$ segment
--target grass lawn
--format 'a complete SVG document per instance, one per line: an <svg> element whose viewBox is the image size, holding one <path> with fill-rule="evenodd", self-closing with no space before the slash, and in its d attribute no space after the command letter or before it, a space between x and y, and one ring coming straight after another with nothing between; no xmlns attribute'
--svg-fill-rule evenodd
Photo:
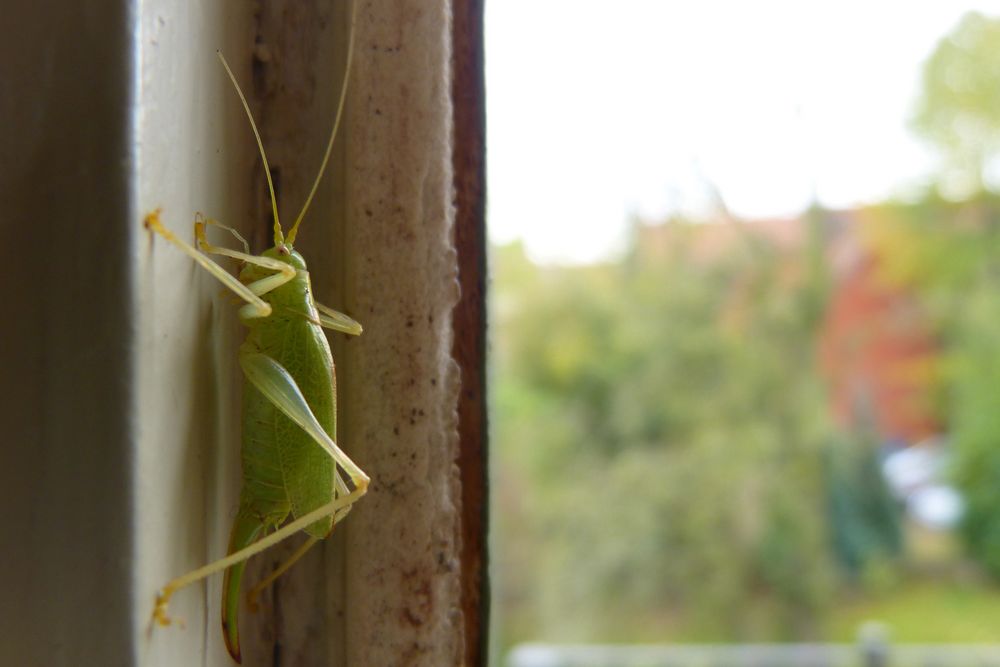
<svg viewBox="0 0 1000 667"><path fill-rule="evenodd" d="M867 621L878 621L887 627L892 643L1000 643L1000 589L981 583L964 583L941 581L906 582L891 591L836 605L830 614L827 633L830 641L845 642L855 641L859 626Z"/></svg>

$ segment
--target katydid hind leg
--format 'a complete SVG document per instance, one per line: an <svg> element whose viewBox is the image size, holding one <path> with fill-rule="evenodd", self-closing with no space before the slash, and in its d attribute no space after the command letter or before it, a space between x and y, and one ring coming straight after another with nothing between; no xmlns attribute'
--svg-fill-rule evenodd
<svg viewBox="0 0 1000 667"><path fill-rule="evenodd" d="M346 495L338 497L326 504L284 525L275 531L257 539L235 552L176 578L167 583L157 594L153 615L154 620L163 625L169 625L171 621L167 613L169 601L174 593L213 574L220 572L245 561L251 557L281 542L318 521L330 516L343 517L342 510L349 507L366 492L368 481L366 477L361 485Z"/></svg>
<svg viewBox="0 0 1000 667"><path fill-rule="evenodd" d="M261 581L254 585L252 589L247 593L247 597L248 605L252 612L257 610L257 598L262 591L266 589L277 579L289 569L309 551L320 539L310 535L295 551L267 576Z"/></svg>
<svg viewBox="0 0 1000 667"><path fill-rule="evenodd" d="M286 416L298 425L325 449L338 466L344 469L356 489L366 489L369 481L368 477L347 455L325 431L313 413L294 379L282 365L267 355L256 352L241 351L239 358L241 366L247 379L273 404Z"/></svg>

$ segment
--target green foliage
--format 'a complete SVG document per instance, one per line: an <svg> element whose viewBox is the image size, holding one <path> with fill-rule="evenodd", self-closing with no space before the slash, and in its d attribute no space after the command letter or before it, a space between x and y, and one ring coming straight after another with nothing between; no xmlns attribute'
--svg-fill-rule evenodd
<svg viewBox="0 0 1000 667"><path fill-rule="evenodd" d="M959 181L960 193L972 196L966 204L951 206L930 200L907 210L906 224L899 226L911 249L909 273L937 313L947 346L948 392L947 414L956 454L954 475L967 503L961 531L970 554L1000 579L1000 385L1000 308L997 304L1000 291L1000 210L995 197L984 194L986 175L1000 147L1000 21L971 12L939 45L924 67L923 91L913 126L941 148L949 160L943 173L945 183Z"/></svg>
<svg viewBox="0 0 1000 667"><path fill-rule="evenodd" d="M1000 337L996 334L1000 326L1000 302L997 297L1000 281L990 280L970 290L963 302L965 307L964 315L954 324L952 364L952 418L955 449L954 473L956 482L964 495L966 507L961 526L961 532L970 554L996 578L1000 580Z"/></svg>
<svg viewBox="0 0 1000 667"><path fill-rule="evenodd" d="M963 196L978 192L983 186L984 167L1000 148L1000 80L1000 19L991 19L975 12L965 15L957 27L941 41L924 66L921 97L913 121L914 129L938 146L947 159L947 167L943 174L951 190Z"/></svg>
<svg viewBox="0 0 1000 667"><path fill-rule="evenodd" d="M934 315L939 315L945 328L957 296L975 282L1000 248L1000 219L996 216L1000 208L1000 198L980 191L976 196L959 203L947 200L935 193L929 193L917 202L910 203L888 202L860 211L863 224L862 233L866 236L868 250L874 253L888 283L915 289Z"/></svg>
<svg viewBox="0 0 1000 667"><path fill-rule="evenodd" d="M871 210L868 223L874 249L883 260L889 279L913 286L936 321L940 337L947 344L943 352L944 386L943 409L953 447L953 478L967 505L960 529L968 554L1000 580L1000 335L1000 207L1000 198L982 192L964 203L952 203L933 196L915 204L886 204Z"/></svg>
<svg viewBox="0 0 1000 667"><path fill-rule="evenodd" d="M822 444L830 437L822 395L813 365L812 331L817 315L801 306L818 298L814 281L787 277L822 274L805 270L803 258L778 257L771 247L743 238L720 260L694 259L694 226L678 225L670 231L672 252L666 257L646 256L641 245L629 262L601 266L542 268L531 265L516 245L497 249L494 406L498 504L497 574L509 639L617 640L615 618L689 618L693 635L716 639L814 638L834 586L823 502Z"/></svg>

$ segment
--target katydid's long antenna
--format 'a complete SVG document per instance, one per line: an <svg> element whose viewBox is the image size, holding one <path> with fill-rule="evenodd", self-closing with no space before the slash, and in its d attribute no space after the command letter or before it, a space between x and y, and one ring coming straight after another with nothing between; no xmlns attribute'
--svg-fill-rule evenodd
<svg viewBox="0 0 1000 667"><path fill-rule="evenodd" d="M299 226L317 190L331 154L334 142L342 117L350 75L354 49L355 27L357 0L353 0L351 9L350 30L345 72L334 123L319 171L305 202L290 230L287 239L289 244L293 243Z"/></svg>
<svg viewBox="0 0 1000 667"><path fill-rule="evenodd" d="M274 219L274 241L276 246L285 242L279 218L274 187L268 163L260 135L245 97L233 73L221 52L217 50L217 54L236 90L251 125L262 158L264 170L268 185Z"/></svg>

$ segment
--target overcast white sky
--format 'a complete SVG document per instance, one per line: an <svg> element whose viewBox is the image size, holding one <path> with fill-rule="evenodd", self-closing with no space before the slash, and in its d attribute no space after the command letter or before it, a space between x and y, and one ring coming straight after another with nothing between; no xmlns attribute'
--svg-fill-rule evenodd
<svg viewBox="0 0 1000 667"><path fill-rule="evenodd" d="M620 249L627 220L632 213L654 220L677 210L705 210L707 181L715 185L735 214L748 217L784 215L800 212L815 194L824 206L841 207L875 200L920 184L932 166L933 155L905 127L917 93L921 63L967 10L1000 15L1000 0L843 0L824 2L805 0L684 0L490 0L485 7L490 237L498 243L523 238L533 258L543 261L592 261Z"/></svg>

